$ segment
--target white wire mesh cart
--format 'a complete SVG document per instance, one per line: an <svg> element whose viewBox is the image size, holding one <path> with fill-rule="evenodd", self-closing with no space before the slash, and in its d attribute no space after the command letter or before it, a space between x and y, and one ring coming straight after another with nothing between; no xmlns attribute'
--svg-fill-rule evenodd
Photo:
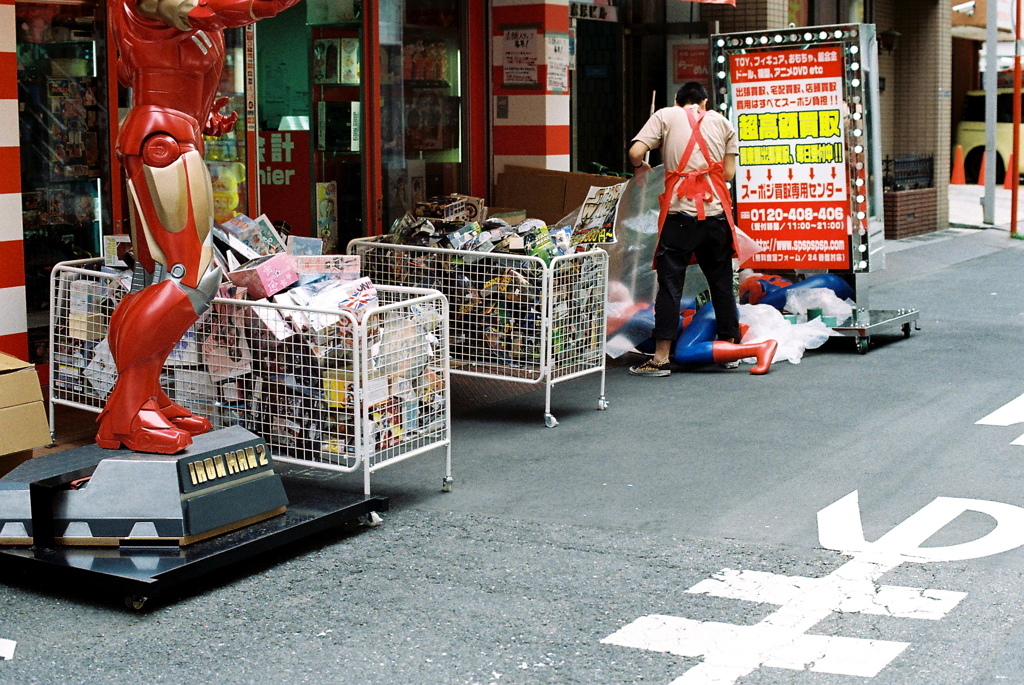
<svg viewBox="0 0 1024 685"><path fill-rule="evenodd" d="M348 473L362 471L365 495L370 495L370 474L386 466L435 449L445 449L444 491L451 489L448 304L444 295L430 289L378 286L379 306L358 315L346 310L319 310L218 297L172 352L163 370L161 385L173 400L210 419L215 429L238 424L265 438L276 460ZM99 271L103 260L83 260L58 264L52 273L50 419L53 427L55 404L100 412L117 374L105 340L110 313L128 289L123 276Z"/></svg>
<svg viewBox="0 0 1024 685"><path fill-rule="evenodd" d="M604 410L608 405L605 395L605 352L608 255L599 249L553 258L549 264L539 257L410 246L382 242L378 237L350 241L348 252L360 256L362 273L380 284L437 289L450 300L451 373L530 384L545 383L545 423L550 428L559 424L551 412L552 385L598 372L602 377L597 409Z"/></svg>

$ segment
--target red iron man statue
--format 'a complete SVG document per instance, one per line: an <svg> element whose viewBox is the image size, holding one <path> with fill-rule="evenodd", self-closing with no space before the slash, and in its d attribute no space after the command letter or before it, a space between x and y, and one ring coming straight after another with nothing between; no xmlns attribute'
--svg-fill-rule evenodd
<svg viewBox="0 0 1024 685"><path fill-rule="evenodd" d="M225 56L223 29L243 26L277 14L300 0L117 0L111 4L120 83L132 89L133 105L118 134L117 155L125 171L131 204L131 223L136 262L131 291L113 312L109 327L109 343L119 376L100 418L96 442L103 448L116 449L123 445L137 451L173 454L191 445L192 437L210 430L211 422L172 402L160 387L159 374L171 350L207 307L221 284L221 270L212 264L210 237L213 220L213 196L210 176L203 159L203 135L220 136L233 129L238 115L220 113L228 98L215 99Z"/></svg>

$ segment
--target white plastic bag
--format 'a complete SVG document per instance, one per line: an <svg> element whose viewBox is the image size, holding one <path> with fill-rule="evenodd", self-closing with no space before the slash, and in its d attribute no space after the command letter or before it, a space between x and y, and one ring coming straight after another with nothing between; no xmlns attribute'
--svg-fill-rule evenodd
<svg viewBox="0 0 1024 685"><path fill-rule="evenodd" d="M826 288L791 288L786 291L786 310L794 314L806 316L809 309L821 309L823 316L835 317L837 322L841 323L850 318L853 310L853 302L840 300L833 290Z"/></svg>
<svg viewBox="0 0 1024 685"><path fill-rule="evenodd" d="M831 335L839 335L826 326L819 318L806 323L790 324L777 309L768 305L753 305L739 304L741 322L749 327L742 340L744 344L758 343L768 339L774 339L779 343L773 362L786 360L794 364L799 364L805 350L820 347Z"/></svg>

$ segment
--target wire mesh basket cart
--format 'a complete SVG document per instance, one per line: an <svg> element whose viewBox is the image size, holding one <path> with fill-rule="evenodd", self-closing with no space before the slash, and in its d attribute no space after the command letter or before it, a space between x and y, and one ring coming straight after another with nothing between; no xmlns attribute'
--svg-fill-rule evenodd
<svg viewBox="0 0 1024 685"><path fill-rule="evenodd" d="M344 472L362 472L365 495L370 495L370 474L386 466L435 449L445 449L444 491L451 489L448 302L442 294L428 289L378 286L379 306L358 314L345 310L324 310L216 297L205 314L183 337L166 362L160 382L171 399L210 419L215 429L238 424L266 439L276 460ZM100 271L102 259L59 263L52 272L50 420L53 427L55 404L100 412L117 376L106 339L109 316L130 285L126 275Z"/></svg>
<svg viewBox="0 0 1024 685"><path fill-rule="evenodd" d="M433 288L444 294L450 301L451 373L530 384L545 383L545 422L548 427L559 425L551 410L552 385L594 373L602 377L597 409L604 410L609 405L605 397L605 355L608 254L598 249L553 258L549 264L539 257L410 246L382 242L378 237L352 240L347 252L360 256L362 273L376 282L396 286Z"/></svg>

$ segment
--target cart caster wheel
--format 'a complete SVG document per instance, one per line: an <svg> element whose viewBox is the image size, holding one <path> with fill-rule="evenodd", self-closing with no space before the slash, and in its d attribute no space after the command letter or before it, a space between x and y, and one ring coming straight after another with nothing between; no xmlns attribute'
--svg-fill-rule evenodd
<svg viewBox="0 0 1024 685"><path fill-rule="evenodd" d="M124 599L124 603L127 608L137 611L141 611L148 600L148 597L139 595L125 595Z"/></svg>
<svg viewBox="0 0 1024 685"><path fill-rule="evenodd" d="M545 425L549 428L553 428L560 424L559 423L552 414L545 414Z"/></svg>
<svg viewBox="0 0 1024 685"><path fill-rule="evenodd" d="M902 329L903 334L905 338L909 338L911 335L911 324L908 322L903 324Z"/></svg>
<svg viewBox="0 0 1024 685"><path fill-rule="evenodd" d="M858 353L862 355L866 354L868 350L869 344L869 338L865 337L857 338L856 345Z"/></svg>
<svg viewBox="0 0 1024 685"><path fill-rule="evenodd" d="M449 477L445 477L442 482L442 492L451 492L453 482L453 478Z"/></svg>
<svg viewBox="0 0 1024 685"><path fill-rule="evenodd" d="M607 409L609 405L608 401L604 397L600 397L598 401L598 410L603 411Z"/></svg>
<svg viewBox="0 0 1024 685"><path fill-rule="evenodd" d="M359 518L359 524L365 527L375 527L380 526L383 522L382 517L376 512L370 512L370 513Z"/></svg>

